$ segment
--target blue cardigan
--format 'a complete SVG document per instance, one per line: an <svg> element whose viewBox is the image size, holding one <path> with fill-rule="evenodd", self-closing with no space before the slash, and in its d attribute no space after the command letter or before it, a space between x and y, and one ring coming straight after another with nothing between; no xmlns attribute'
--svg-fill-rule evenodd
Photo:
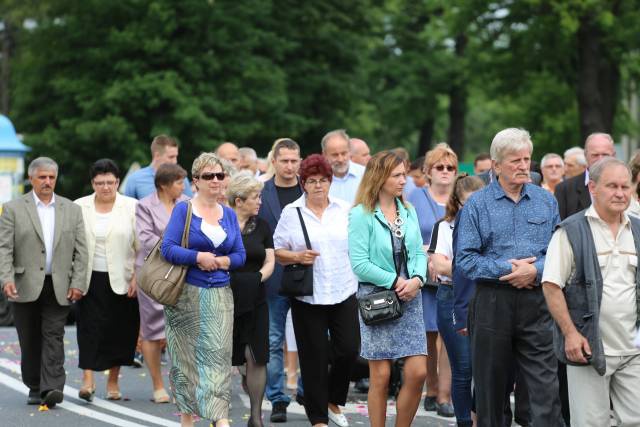
<svg viewBox="0 0 640 427"><path fill-rule="evenodd" d="M243 245L241 233L235 212L227 206L223 206L223 216L219 223L228 236L216 249L212 242L201 230L202 219L196 215L192 216L188 242L188 248L182 248L181 243L187 212L187 202L179 202L175 207L165 231L161 248L162 255L170 263L180 265L190 265L185 281L189 284L204 288L221 287L228 285L230 280L229 272L225 270L203 271L197 267L197 252L210 252L218 256L228 256L230 260L229 270L234 270L244 265L246 257L245 249Z"/></svg>

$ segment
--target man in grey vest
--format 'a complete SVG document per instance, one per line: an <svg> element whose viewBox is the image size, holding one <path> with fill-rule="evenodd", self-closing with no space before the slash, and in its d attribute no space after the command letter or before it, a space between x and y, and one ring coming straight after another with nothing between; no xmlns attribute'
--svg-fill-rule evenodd
<svg viewBox="0 0 640 427"><path fill-rule="evenodd" d="M589 168L589 189L593 202L592 206L567 218L558 227L552 238L547 253L542 281L544 294L550 311L556 322L554 333L554 350L559 359L567 364L567 374L572 425L584 427L609 426L610 398L620 426L640 426L640 350L633 345L640 318L640 273L637 267L640 250L640 219L626 215L632 192L630 171L624 162L608 156Z"/></svg>

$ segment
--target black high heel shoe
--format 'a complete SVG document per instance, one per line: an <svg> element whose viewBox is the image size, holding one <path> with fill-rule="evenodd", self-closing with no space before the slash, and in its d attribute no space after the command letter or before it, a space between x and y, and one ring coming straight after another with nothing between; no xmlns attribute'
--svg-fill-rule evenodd
<svg viewBox="0 0 640 427"><path fill-rule="evenodd" d="M264 427L263 422L262 424L261 420L256 423L255 424L252 417L248 418L247 427Z"/></svg>

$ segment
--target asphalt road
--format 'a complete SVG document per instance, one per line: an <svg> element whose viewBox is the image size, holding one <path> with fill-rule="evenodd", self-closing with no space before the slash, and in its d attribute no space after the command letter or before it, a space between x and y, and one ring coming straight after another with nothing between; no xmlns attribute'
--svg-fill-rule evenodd
<svg viewBox="0 0 640 427"><path fill-rule="evenodd" d="M15 329L11 327L0 328L0 427L32 426L55 427L83 426L92 427L112 425L129 427L156 426L179 427L179 419L175 404L155 404L151 402L151 382L145 367L140 369L125 367L121 370L120 388L123 395L123 401L113 402L105 400L106 374L96 374L97 384L96 398L91 404L77 398L78 390L81 386L81 371L77 368L78 354L74 326L66 329L65 342L67 381L65 389L65 401L55 408L47 411L39 411L38 406L26 406L27 389L20 380L20 350ZM249 415L249 404L248 397L242 390L240 384L240 375L234 375L232 406L230 418L232 425L245 426ZM369 422L367 414L366 395L351 392L347 406L344 410L352 426L368 426ZM432 413L426 413L421 407L413 424L417 426L434 427L455 426L455 419L447 419L439 417ZM276 426L310 426L301 406L294 402L288 408L288 423L272 425ZM393 401L389 401L387 426L392 426L394 422L395 407ZM265 425L269 426L270 405L269 401L263 401L263 410ZM208 422L201 420L195 425L207 426ZM162 370L166 380L167 366Z"/></svg>

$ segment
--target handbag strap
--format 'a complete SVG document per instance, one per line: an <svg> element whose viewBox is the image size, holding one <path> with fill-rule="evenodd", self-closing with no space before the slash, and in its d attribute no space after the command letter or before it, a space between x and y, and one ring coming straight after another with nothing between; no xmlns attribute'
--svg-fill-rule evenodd
<svg viewBox="0 0 640 427"><path fill-rule="evenodd" d="M298 207L296 209L298 214L302 229L307 249L312 250L311 246L310 241L305 224L301 213L301 209L302 208Z"/></svg>
<svg viewBox="0 0 640 427"><path fill-rule="evenodd" d="M185 224L182 237L181 246L185 248L188 248L189 235L192 216L192 205L191 201L187 201L188 205L186 217Z"/></svg>

